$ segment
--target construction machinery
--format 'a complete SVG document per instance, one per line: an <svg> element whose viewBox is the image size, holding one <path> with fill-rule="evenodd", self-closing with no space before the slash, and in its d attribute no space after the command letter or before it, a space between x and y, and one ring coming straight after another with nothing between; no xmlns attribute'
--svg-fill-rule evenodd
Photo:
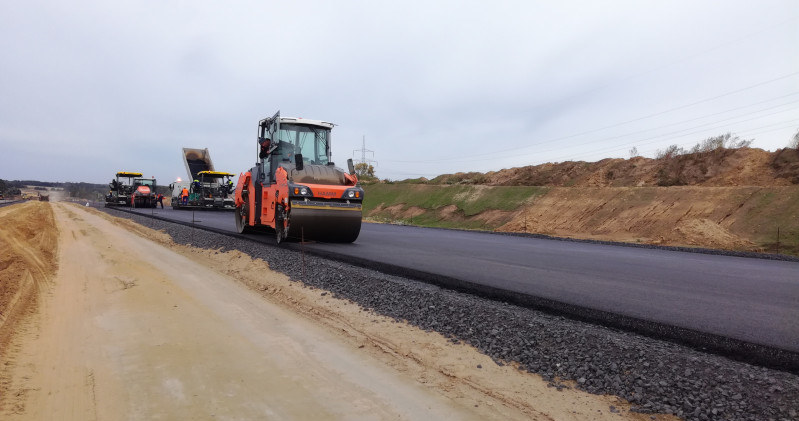
<svg viewBox="0 0 799 421"><path fill-rule="evenodd" d="M185 181L179 180L169 185L171 193L171 202L173 209L190 208L215 209L234 209L233 193L234 187L232 179L236 174L215 171L208 148L201 149L197 148L182 148L182 156L189 179ZM183 192L184 188L188 194L186 200L183 199Z"/></svg>
<svg viewBox="0 0 799 421"><path fill-rule="evenodd" d="M121 171L116 173L116 177L109 184L109 192L105 199L105 206L129 206L131 197L133 192L133 179L137 177L141 177L142 173Z"/></svg>
<svg viewBox="0 0 799 421"><path fill-rule="evenodd" d="M278 244L287 239L300 240L309 239L334 242L352 242L356 240L361 229L363 191L354 172L352 160L348 160L349 172L336 167L331 160L331 131L334 125L328 122L298 118L281 117L279 110L274 116L261 120L258 125L258 160L253 168L239 176L235 194L235 221L238 233L243 233L261 227L273 230Z"/></svg>
<svg viewBox="0 0 799 421"><path fill-rule="evenodd" d="M182 155L189 179L190 180L197 179L198 173L202 171L214 171L215 169L208 148L201 149L197 148L182 148Z"/></svg>
<svg viewBox="0 0 799 421"><path fill-rule="evenodd" d="M169 185L172 195L171 201L173 209L188 208L200 208L221 209L234 210L234 204L233 196L234 186L232 179L235 175L231 173L211 171L199 171L196 178L191 183L187 182L177 182ZM184 204L182 193L184 188L189 192Z"/></svg>
<svg viewBox="0 0 799 421"><path fill-rule="evenodd" d="M154 178L146 179L148 178L133 178L133 189L130 206L134 208L155 208L157 203L156 196L156 179Z"/></svg>
<svg viewBox="0 0 799 421"><path fill-rule="evenodd" d="M156 183L155 178L141 178L143 173L122 171L116 173L116 177L109 184L110 191L105 199L105 206L128 206L136 208L141 207L155 207L156 203L155 197Z"/></svg>

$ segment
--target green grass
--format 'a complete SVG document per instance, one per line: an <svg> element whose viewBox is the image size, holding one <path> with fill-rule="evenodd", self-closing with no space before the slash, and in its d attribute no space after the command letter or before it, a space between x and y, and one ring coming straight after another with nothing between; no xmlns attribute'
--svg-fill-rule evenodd
<svg viewBox="0 0 799 421"><path fill-rule="evenodd" d="M490 224L475 216L489 210L513 211L547 192L549 188L539 187L505 186L434 185L406 184L378 184L365 186L364 214L375 221L401 223L420 226L448 228L493 230L508 221L494 220ZM401 205L402 211L412 207L422 209L423 213L415 216L398 219L389 212L371 212L382 205L386 207ZM438 211L443 208L452 205L456 206L455 218L447 219L443 218Z"/></svg>
<svg viewBox="0 0 799 421"><path fill-rule="evenodd" d="M476 215L487 210L496 210L511 211L516 209L526 202L546 193L548 189L544 187L500 186L493 187L457 185L425 185L377 184L365 187L364 212L368 213L380 205L389 206L400 204L404 205L404 209L413 206L428 210L436 210L445 206L454 205L467 217Z"/></svg>
<svg viewBox="0 0 799 421"><path fill-rule="evenodd" d="M778 252L788 254L799 255L799 189L791 188L758 191L751 199L755 205L749 211L746 218L750 225L744 229L751 232L753 240L770 252ZM777 232L779 228L779 244L777 244Z"/></svg>

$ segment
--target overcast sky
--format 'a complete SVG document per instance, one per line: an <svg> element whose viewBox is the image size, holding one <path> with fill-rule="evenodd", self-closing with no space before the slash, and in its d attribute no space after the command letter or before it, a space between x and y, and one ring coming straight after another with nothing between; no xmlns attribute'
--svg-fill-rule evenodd
<svg viewBox="0 0 799 421"><path fill-rule="evenodd" d="M365 139L378 176L394 180L462 171L486 171L549 162L629 157L631 147L649 158L672 143L688 147L708 137L728 132L754 141L753 146L770 150L785 147L799 128L799 1L735 1L392 1L50 1L1 1L0 7L0 178L107 183L117 170L140 171L164 184L185 175L181 147L209 148L217 170L239 173L251 167L256 158L256 128L258 120L280 110L282 115L324 120L337 124L333 132L333 159L342 168Z"/></svg>

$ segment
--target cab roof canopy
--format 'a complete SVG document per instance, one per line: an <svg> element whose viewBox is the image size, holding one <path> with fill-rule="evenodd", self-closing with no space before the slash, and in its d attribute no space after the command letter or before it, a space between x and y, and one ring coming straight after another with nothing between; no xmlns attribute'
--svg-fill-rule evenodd
<svg viewBox="0 0 799 421"><path fill-rule="evenodd" d="M308 125L312 125L326 128L331 129L335 126L335 124L323 121L317 120L308 119L291 117L280 117L280 124L286 123L301 124Z"/></svg>
<svg viewBox="0 0 799 421"><path fill-rule="evenodd" d="M235 176L235 174L225 172L209 171L201 171L196 174L203 176L210 177L216 177Z"/></svg>
<svg viewBox="0 0 799 421"><path fill-rule="evenodd" d="M122 172L117 172L116 175L118 177L141 177L142 175L142 173L133 172L129 172L121 171Z"/></svg>

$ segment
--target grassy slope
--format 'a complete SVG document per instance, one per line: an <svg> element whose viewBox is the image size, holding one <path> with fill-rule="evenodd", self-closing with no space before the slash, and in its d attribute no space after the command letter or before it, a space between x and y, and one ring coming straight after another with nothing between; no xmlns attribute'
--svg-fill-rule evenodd
<svg viewBox="0 0 799 421"><path fill-rule="evenodd" d="M549 189L544 187L501 186L492 187L484 186L450 185L445 186L413 184L375 184L365 186L364 214L375 220L391 222L408 223L425 226L474 229L496 229L510 218L499 218L494 222L475 217L485 212L498 211L510 213L519 209L524 204L545 193ZM453 205L457 208L456 212L443 214L441 210ZM403 210L415 208L414 216L407 215L403 216ZM399 204L399 208L390 211L383 208Z"/></svg>
<svg viewBox="0 0 799 421"><path fill-rule="evenodd" d="M795 255L799 255L799 188L793 187L763 189L754 194L747 202L742 204L739 212L745 216L737 218L730 228L735 231L740 233L769 251ZM777 243L778 229L779 231L779 247Z"/></svg>

